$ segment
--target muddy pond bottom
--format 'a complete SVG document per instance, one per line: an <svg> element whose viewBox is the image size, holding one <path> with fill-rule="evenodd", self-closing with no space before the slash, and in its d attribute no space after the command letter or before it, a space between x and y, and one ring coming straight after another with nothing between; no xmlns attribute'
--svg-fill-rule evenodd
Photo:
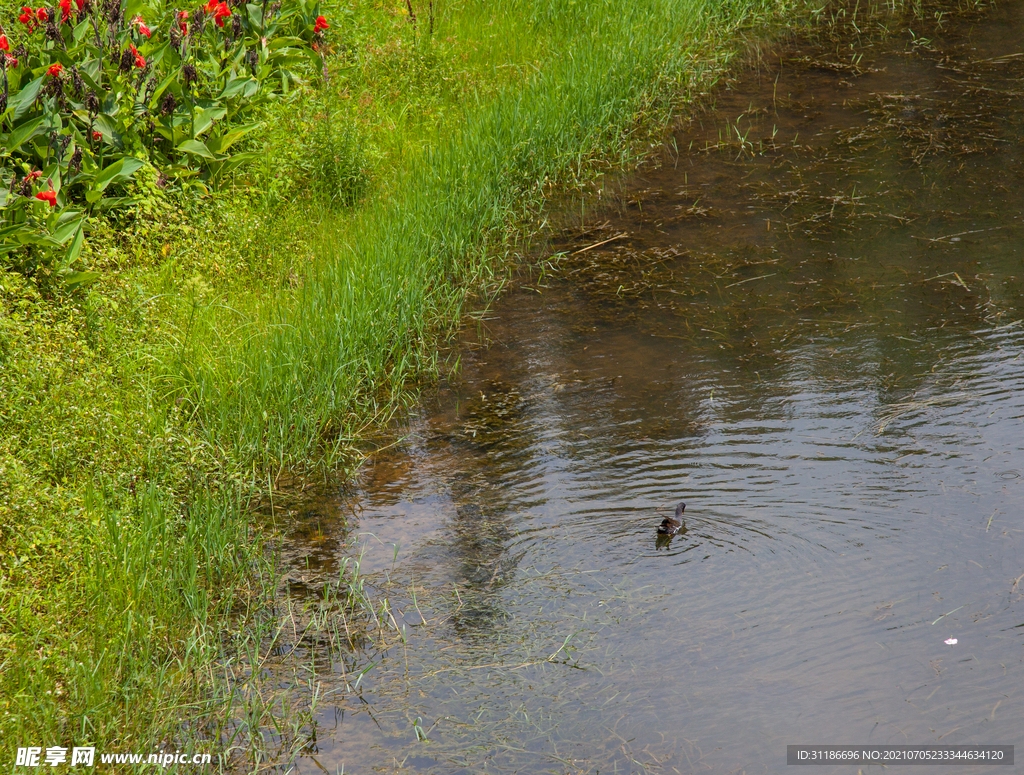
<svg viewBox="0 0 1024 775"><path fill-rule="evenodd" d="M788 744L1023 744L1024 690L1024 275L1021 2L1012 2L978 16L881 40L789 47L719 94L716 110L681 131L661 167L632 181L622 196L557 238L548 272L510 293L463 337L460 374L426 399L395 445L366 464L355 496L331 495L297 512L283 553L304 563L290 588L301 599L362 548L361 572L391 633L386 645L320 660L316 741L288 765L301 772L560 773L783 773ZM668 541L656 527L684 500L684 527ZM946 772L1017 772L961 763ZM857 773L857 766L820 766L813 771Z"/></svg>

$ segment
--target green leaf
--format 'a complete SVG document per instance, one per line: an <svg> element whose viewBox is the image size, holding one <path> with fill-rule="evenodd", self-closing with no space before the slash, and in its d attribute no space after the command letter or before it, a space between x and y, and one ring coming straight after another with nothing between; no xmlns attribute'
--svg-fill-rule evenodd
<svg viewBox="0 0 1024 775"><path fill-rule="evenodd" d="M225 88L221 94L219 99L225 99L241 95L243 98L252 96L258 88L258 83L252 78L247 77L245 78L234 78L229 80Z"/></svg>
<svg viewBox="0 0 1024 775"><path fill-rule="evenodd" d="M155 70L157 65L164 57L169 49L170 45L169 41L148 54L146 58L147 63Z"/></svg>
<svg viewBox="0 0 1024 775"><path fill-rule="evenodd" d="M80 253L84 240L84 233L80 221L75 224L76 228L74 237L65 254L64 265L68 266L75 261Z"/></svg>
<svg viewBox="0 0 1024 775"><path fill-rule="evenodd" d="M94 203L96 199L90 198L89 194L96 192L102 192L109 184L127 179L145 164L142 160L131 157L124 157L109 165L97 175L93 191L87 192L87 200Z"/></svg>
<svg viewBox="0 0 1024 775"><path fill-rule="evenodd" d="M16 122L29 108L34 102L42 85L44 80L48 76L44 75L38 78L22 87L9 101L8 106L8 112L12 112L12 117Z"/></svg>
<svg viewBox="0 0 1024 775"><path fill-rule="evenodd" d="M25 223L19 223L0 229L0 239L5 240L14 235L20 230L23 229L28 228Z"/></svg>
<svg viewBox="0 0 1024 775"><path fill-rule="evenodd" d="M12 236L23 245L40 245L53 248L61 248L60 243L48 236L39 233L35 231L22 230Z"/></svg>
<svg viewBox="0 0 1024 775"><path fill-rule="evenodd" d="M55 229L51 235L54 240L61 244L63 244L75 234L76 230L80 230L80 219L76 219L68 222Z"/></svg>
<svg viewBox="0 0 1024 775"><path fill-rule="evenodd" d="M276 38L268 43L268 49L271 51L276 51L290 46L299 47L304 47L305 43L301 38L293 37L283 37Z"/></svg>
<svg viewBox="0 0 1024 775"><path fill-rule="evenodd" d="M252 27L258 29L262 29L263 25L263 16L261 6L249 3L245 7Z"/></svg>
<svg viewBox="0 0 1024 775"><path fill-rule="evenodd" d="M215 154L223 154L237 141L249 133L258 129L263 125L262 122L256 122L239 127L216 138L212 138L206 143L211 152Z"/></svg>
<svg viewBox="0 0 1024 775"><path fill-rule="evenodd" d="M221 179L242 164L248 162L257 160L260 155L253 153L241 153L230 157L221 161L214 167L213 176L216 179Z"/></svg>
<svg viewBox="0 0 1024 775"><path fill-rule="evenodd" d="M145 9L145 0L127 0L125 5L124 16L126 20L134 19L136 15L141 15Z"/></svg>
<svg viewBox="0 0 1024 775"><path fill-rule="evenodd" d="M208 159L214 159L215 157L208 147L202 141L196 140L187 140L179 145L177 149L181 151Z"/></svg>
<svg viewBox="0 0 1024 775"><path fill-rule="evenodd" d="M103 197L97 206L100 211L114 209L119 207L137 202L139 200L134 197Z"/></svg>
<svg viewBox="0 0 1024 775"><path fill-rule="evenodd" d="M117 128L117 122L110 116L106 114L100 114L95 117L94 124L94 129L102 134L104 140L111 142L119 149L124 148L123 139Z"/></svg>
<svg viewBox="0 0 1024 775"><path fill-rule="evenodd" d="M88 87L94 91L102 91L99 82L101 71L101 63L99 59L91 58L79 65L79 74L82 76Z"/></svg>
<svg viewBox="0 0 1024 775"><path fill-rule="evenodd" d="M198 138L204 132L212 125L214 121L224 117L227 113L227 109L222 107L214 107L201 110L197 116L195 122L194 138Z"/></svg>
<svg viewBox="0 0 1024 775"><path fill-rule="evenodd" d="M81 271L77 272L71 272L63 276L63 280L70 290L93 283L101 277L101 273L90 271Z"/></svg>
<svg viewBox="0 0 1024 775"><path fill-rule="evenodd" d="M73 30L73 38L76 43L80 43L88 34L92 30L90 18L86 17L83 21L75 26Z"/></svg>
<svg viewBox="0 0 1024 775"><path fill-rule="evenodd" d="M150 107L155 108L168 87L178 79L179 75L176 69L172 69L170 73L159 85L153 94L150 103Z"/></svg>
<svg viewBox="0 0 1024 775"><path fill-rule="evenodd" d="M13 131L8 136L4 146L4 150L9 153L16 150L27 140L33 136L44 119L38 118L23 124Z"/></svg>

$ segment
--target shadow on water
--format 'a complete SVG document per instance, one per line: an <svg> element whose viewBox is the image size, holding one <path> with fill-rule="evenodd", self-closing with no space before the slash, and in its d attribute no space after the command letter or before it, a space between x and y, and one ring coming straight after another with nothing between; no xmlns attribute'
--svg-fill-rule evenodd
<svg viewBox="0 0 1024 775"><path fill-rule="evenodd" d="M585 222L557 233L543 272L509 294L462 338L460 373L425 400L399 441L365 465L353 494L332 494L292 514L283 546L292 598L310 595L361 550L360 572L393 626L376 646L319 656L324 699L315 707L316 739L288 766L311 772L783 772L787 743L1015 744L1024 708L1022 421L1024 414L1024 204L1022 4L1011 2L974 15L928 14L887 38L833 39L783 47L718 93L716 107L680 129L659 167L639 175ZM655 531L679 500L686 500L685 528L668 542Z"/></svg>

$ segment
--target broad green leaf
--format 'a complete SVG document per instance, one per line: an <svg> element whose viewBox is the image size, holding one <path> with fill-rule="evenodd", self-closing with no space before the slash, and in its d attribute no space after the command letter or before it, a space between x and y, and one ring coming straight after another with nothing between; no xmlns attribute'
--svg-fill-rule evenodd
<svg viewBox="0 0 1024 775"><path fill-rule="evenodd" d="M202 134L212 125L214 121L224 117L227 112L226 108L220 107L203 108L196 117L195 123L194 138L198 138Z"/></svg>
<svg viewBox="0 0 1024 775"><path fill-rule="evenodd" d="M73 289L78 287L82 287L96 281L101 277L101 273L90 271L82 271L78 272L71 272L63 276L62 279L69 289Z"/></svg>
<svg viewBox="0 0 1024 775"><path fill-rule="evenodd" d="M96 178L94 191L102 192L109 184L127 179L145 164L142 160L132 157L124 157L109 165L98 174ZM97 200L89 199L90 203Z"/></svg>
<svg viewBox="0 0 1024 775"><path fill-rule="evenodd" d="M225 176L242 164L259 159L259 155L254 153L241 153L222 160L216 167L214 173L214 177L218 179Z"/></svg>
<svg viewBox="0 0 1024 775"><path fill-rule="evenodd" d="M24 228L29 228L23 223L19 223L0 229L0 239L6 240L20 230Z"/></svg>
<svg viewBox="0 0 1024 775"><path fill-rule="evenodd" d="M263 16L261 6L249 3L245 7L252 27L258 29L262 29L263 25Z"/></svg>
<svg viewBox="0 0 1024 775"><path fill-rule="evenodd" d="M13 120L17 121L33 104L44 81L47 76L44 75L30 82L21 88L14 96L10 98L8 105L8 111L12 113Z"/></svg>
<svg viewBox="0 0 1024 775"><path fill-rule="evenodd" d="M99 83L101 68L101 63L98 59L92 58L83 62L79 67L79 72L88 86L94 91L100 88Z"/></svg>
<svg viewBox="0 0 1024 775"><path fill-rule="evenodd" d="M141 15L145 10L145 0L127 0L125 5L124 18L128 20L134 19L137 15Z"/></svg>
<svg viewBox="0 0 1024 775"><path fill-rule="evenodd" d="M217 154L223 154L237 141L249 133L258 129L263 125L262 122L256 122L239 127L216 138L212 138L208 140L207 145L212 153Z"/></svg>
<svg viewBox="0 0 1024 775"><path fill-rule="evenodd" d="M178 145L178 150L207 159L214 159L215 157L208 147L201 141L197 140L188 140Z"/></svg>
<svg viewBox="0 0 1024 775"><path fill-rule="evenodd" d="M148 64L155 70L157 64L159 64L170 48L170 44L168 40L163 45L151 52L145 57Z"/></svg>
<svg viewBox="0 0 1024 775"><path fill-rule="evenodd" d="M236 96L249 97L257 91L258 83L252 78L246 77L244 78L234 78L229 81L220 96L220 99L225 99Z"/></svg>
<svg viewBox="0 0 1024 775"><path fill-rule="evenodd" d="M105 197L98 203L97 208L100 210L108 210L131 204L139 200L133 197Z"/></svg>
<svg viewBox="0 0 1024 775"><path fill-rule="evenodd" d="M150 103L151 108L156 108L166 89L179 78L179 74L175 68L158 86L152 96Z"/></svg>
<svg viewBox="0 0 1024 775"><path fill-rule="evenodd" d="M73 30L73 40L77 43L81 42L92 30L91 20L87 17L80 23L75 26Z"/></svg>
<svg viewBox="0 0 1024 775"><path fill-rule="evenodd" d="M80 219L74 219L54 230L51 236L58 243L63 244L75 234L76 230L80 230Z"/></svg>
<svg viewBox="0 0 1024 775"><path fill-rule="evenodd" d="M80 221L75 224L76 229L73 239L69 245L64 258L64 265L69 266L75 261L80 253L84 240L84 233Z"/></svg>
<svg viewBox="0 0 1024 775"><path fill-rule="evenodd" d="M54 248L61 248L60 243L46 235L26 229L23 229L12 236L23 245L39 245Z"/></svg>
<svg viewBox="0 0 1024 775"><path fill-rule="evenodd" d="M117 122L110 116L106 114L100 114L95 117L93 126L95 131L99 131L103 137L104 141L111 142L120 150L124 147L123 140L119 130Z"/></svg>
<svg viewBox="0 0 1024 775"><path fill-rule="evenodd" d="M281 36L283 37L276 38L268 43L268 49L271 51L277 51L289 47L304 47L305 43L301 38Z"/></svg>
<svg viewBox="0 0 1024 775"><path fill-rule="evenodd" d="M23 124L10 133L4 145L4 150L9 153L16 150L28 139L34 135L44 119L38 118L29 121Z"/></svg>

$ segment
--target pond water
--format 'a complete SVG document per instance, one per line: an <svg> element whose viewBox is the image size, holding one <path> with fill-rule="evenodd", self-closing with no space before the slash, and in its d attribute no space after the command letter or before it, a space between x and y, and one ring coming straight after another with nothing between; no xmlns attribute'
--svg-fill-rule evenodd
<svg viewBox="0 0 1024 775"><path fill-rule="evenodd" d="M424 399L391 447L366 464L353 493L330 493L294 513L283 554L304 564L290 576L290 592L300 600L363 547L361 570L376 600L387 595L394 620L386 645L318 659L317 741L287 766L301 771L476 773L785 772L787 744L1020 744L1024 701L1024 201L1024 4L1016 0L973 14L912 20L891 35L784 45L718 92L715 108L680 129L659 168L640 174L579 224L556 234L548 270L511 291L463 335L460 372ZM666 543L655 529L684 500L686 528ZM824 767L816 772L856 772L856 767Z"/></svg>

